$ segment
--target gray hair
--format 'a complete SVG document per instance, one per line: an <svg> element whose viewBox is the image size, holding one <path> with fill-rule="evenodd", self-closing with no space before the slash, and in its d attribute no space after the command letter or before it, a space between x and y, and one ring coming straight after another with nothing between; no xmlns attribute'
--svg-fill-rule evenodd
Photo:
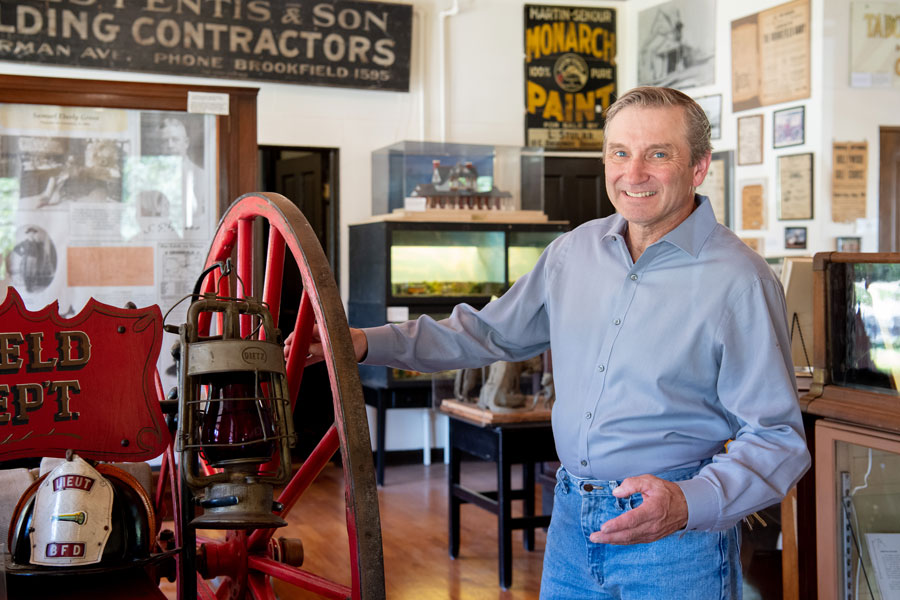
<svg viewBox="0 0 900 600"><path fill-rule="evenodd" d="M693 99L682 92L671 88L657 87L639 87L628 91L608 107L604 113L604 132L603 149L605 153L608 128L610 123L620 111L628 107L635 106L646 108L677 106L682 107L684 112L687 138L691 153L691 165L695 165L713 149L710 140L710 124L703 110Z"/></svg>

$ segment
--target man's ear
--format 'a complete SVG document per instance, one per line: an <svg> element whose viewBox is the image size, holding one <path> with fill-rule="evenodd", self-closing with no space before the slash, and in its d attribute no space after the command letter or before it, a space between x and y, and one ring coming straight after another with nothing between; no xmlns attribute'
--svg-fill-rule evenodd
<svg viewBox="0 0 900 600"><path fill-rule="evenodd" d="M693 177L692 184L694 188L698 188L705 178L711 162L711 152L708 152L692 167L693 171Z"/></svg>

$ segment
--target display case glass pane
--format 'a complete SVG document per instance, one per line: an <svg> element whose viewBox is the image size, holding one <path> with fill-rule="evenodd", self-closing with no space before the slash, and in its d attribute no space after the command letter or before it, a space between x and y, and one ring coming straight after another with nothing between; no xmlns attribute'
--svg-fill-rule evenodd
<svg viewBox="0 0 900 600"><path fill-rule="evenodd" d="M479 296L488 297L501 294L505 285L505 240L503 231L469 231L395 230L390 248L391 256L391 294L395 297L428 297Z"/></svg>
<svg viewBox="0 0 900 600"><path fill-rule="evenodd" d="M831 379L836 385L865 389L900 397L900 263L832 263L829 267L829 316L830 320L832 367Z"/></svg>
<svg viewBox="0 0 900 600"><path fill-rule="evenodd" d="M533 268L544 249L557 237L563 233L560 231L520 232L510 232L509 236L508 271L509 282L510 286L522 276Z"/></svg>
<svg viewBox="0 0 900 600"><path fill-rule="evenodd" d="M404 206L404 200L409 197L437 196L449 202L456 195L474 194L491 196L497 201L492 207L508 209L543 210L543 184L544 156L542 148L513 146L429 142L421 141L402 141L374 151L372 155L372 193L373 214L389 213ZM459 204L453 201L452 208L462 208ZM443 205L439 208L450 208L451 204Z"/></svg>
<svg viewBox="0 0 900 600"><path fill-rule="evenodd" d="M441 379L448 379L452 381L455 376L456 370L450 370L431 373L425 373L395 368L390 368L391 376L396 381L430 381L434 378ZM449 317L450 313L434 313L410 312L409 319L413 320L417 319L424 314L427 314L435 320L440 320Z"/></svg>
<svg viewBox="0 0 900 600"><path fill-rule="evenodd" d="M841 587L846 593L839 597L866 600L890 600L900 597L900 454L842 441L835 441L834 480L838 497L836 521L838 529L836 567Z"/></svg>

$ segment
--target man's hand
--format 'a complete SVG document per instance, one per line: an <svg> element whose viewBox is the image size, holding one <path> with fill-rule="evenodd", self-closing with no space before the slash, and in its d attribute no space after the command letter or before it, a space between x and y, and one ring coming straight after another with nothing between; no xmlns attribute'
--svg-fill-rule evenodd
<svg viewBox="0 0 900 600"><path fill-rule="evenodd" d="M686 525L688 517L687 504L683 493L677 484L649 475L642 475L625 479L613 492L614 497L621 498L637 493L643 494L643 502L640 506L604 523L600 531L590 534L590 540L595 543L616 544L620 545L652 542L681 529Z"/></svg>
<svg viewBox="0 0 900 600"><path fill-rule="evenodd" d="M319 330L317 323L313 325L311 339L305 364L308 365L324 360L324 352ZM366 355L368 350L367 339L364 332L359 329L350 328L351 339L353 346L355 355L357 362L361 361ZM289 356L295 340L295 335L293 331L285 340L284 351L285 361Z"/></svg>

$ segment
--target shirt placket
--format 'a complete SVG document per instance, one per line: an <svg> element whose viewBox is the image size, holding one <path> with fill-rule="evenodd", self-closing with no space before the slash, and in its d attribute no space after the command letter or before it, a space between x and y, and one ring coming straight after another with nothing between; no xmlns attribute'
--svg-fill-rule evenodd
<svg viewBox="0 0 900 600"><path fill-rule="evenodd" d="M606 332L596 362L589 392L584 405L585 411L581 418L582 423L579 429L580 464L583 469L591 469L589 446L590 431L594 424L607 379L610 375L610 364L616 340L628 316L628 310L637 291L646 268L656 253L658 246L651 246L627 272L615 301L615 307L612 313L610 326L606 328ZM626 256L628 252L622 236L614 236L611 243L620 243Z"/></svg>

